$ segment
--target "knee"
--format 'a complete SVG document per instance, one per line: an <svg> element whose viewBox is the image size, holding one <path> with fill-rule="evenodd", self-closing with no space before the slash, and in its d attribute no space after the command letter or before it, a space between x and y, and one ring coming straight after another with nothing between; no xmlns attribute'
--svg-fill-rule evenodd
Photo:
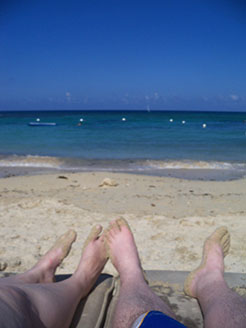
<svg viewBox="0 0 246 328"><path fill-rule="evenodd" d="M5 327L8 321L8 327L23 327L30 328L32 327L45 328L44 324L41 321L38 312L25 291L23 289L16 286L0 286L0 327Z"/></svg>
<svg viewBox="0 0 246 328"><path fill-rule="evenodd" d="M23 304L23 305L27 303L27 298L25 294L22 289L15 286L11 286L5 285L0 287L0 298L1 302L2 300L11 302L11 304L20 303L18 304Z"/></svg>
<svg viewBox="0 0 246 328"><path fill-rule="evenodd" d="M24 294L20 288L13 286L4 286L0 288L0 306L2 307L6 307L11 311L15 313L22 312L20 311L24 312L28 305L27 306L28 303Z"/></svg>

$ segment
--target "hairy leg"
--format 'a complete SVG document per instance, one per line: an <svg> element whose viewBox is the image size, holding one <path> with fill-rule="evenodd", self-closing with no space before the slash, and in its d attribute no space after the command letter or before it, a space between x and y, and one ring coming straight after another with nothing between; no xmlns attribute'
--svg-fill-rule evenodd
<svg viewBox="0 0 246 328"><path fill-rule="evenodd" d="M100 274L107 260L104 242L104 236L99 236L102 230L102 226L97 226L90 235L78 266L74 274L69 279L56 283L51 283L23 284L4 287L0 295L1 302L8 310L4 315L7 319L11 328L13 320L19 321L20 325L12 325L14 327L40 327L65 328L69 326L77 306L81 299L87 296ZM3 323L4 317L0 315L0 326L4 327ZM6 287L6 291L3 290Z"/></svg>
<svg viewBox="0 0 246 328"><path fill-rule="evenodd" d="M43 256L41 258L36 265L29 270L23 273L8 277L0 279L0 288L4 284L10 285L14 284L27 283L46 283L53 282L56 269L62 262L65 257L69 254L71 247L73 243L76 239L76 232L73 230L69 230L64 234L58 238L58 239L49 251Z"/></svg>
<svg viewBox="0 0 246 328"><path fill-rule="evenodd" d="M174 315L170 308L153 292L147 284L144 277L138 253L134 239L129 227L123 219L120 219L113 222L107 234L107 244L109 256L113 264L119 273L121 285L119 298L114 315L113 326L115 328L131 327L134 321L142 314L149 311L160 311L169 316L174 318Z"/></svg>
<svg viewBox="0 0 246 328"><path fill-rule="evenodd" d="M205 241L203 251L203 256L201 264L198 268L190 273L185 282L184 292L188 295L197 298L201 306L204 317L205 327L214 328L245 327L246 319L246 300L230 289L227 285L224 279L224 258L228 253L230 245L230 236L226 227L220 227Z"/></svg>

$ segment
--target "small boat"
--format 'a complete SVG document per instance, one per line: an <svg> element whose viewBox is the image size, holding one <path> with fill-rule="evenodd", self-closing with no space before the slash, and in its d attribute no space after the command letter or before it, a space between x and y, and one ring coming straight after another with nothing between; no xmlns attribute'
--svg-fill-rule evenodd
<svg viewBox="0 0 246 328"><path fill-rule="evenodd" d="M29 122L28 125L31 126L56 126L56 123L54 122Z"/></svg>

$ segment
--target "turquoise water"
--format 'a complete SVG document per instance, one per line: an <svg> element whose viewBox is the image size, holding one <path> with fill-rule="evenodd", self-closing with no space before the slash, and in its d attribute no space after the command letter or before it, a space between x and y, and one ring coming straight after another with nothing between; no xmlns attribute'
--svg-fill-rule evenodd
<svg viewBox="0 0 246 328"><path fill-rule="evenodd" d="M91 168L103 169L136 170L144 172L149 170L182 169L231 169L244 171L246 166L246 113L183 112L95 111L81 112L69 111L58 111L54 112L0 112L0 167L35 167L66 168L84 170ZM48 127L44 126L34 127L29 126L28 122L35 122L38 117L41 122L55 122L56 126ZM84 119L81 126L77 125L80 119Z"/></svg>

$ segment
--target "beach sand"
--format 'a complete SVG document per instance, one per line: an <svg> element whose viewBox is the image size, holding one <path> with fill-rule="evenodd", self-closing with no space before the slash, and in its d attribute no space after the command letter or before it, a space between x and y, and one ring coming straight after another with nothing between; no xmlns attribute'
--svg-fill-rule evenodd
<svg viewBox="0 0 246 328"><path fill-rule="evenodd" d="M101 224L106 228L111 220L122 216L128 221L134 234L144 269L149 270L185 270L190 271L200 263L202 248L205 238L221 225L226 225L231 233L231 249L225 261L226 265L226 271L246 273L246 224L245 220L246 210L246 179L230 181L194 181L163 177L153 177L149 176L112 173L59 173L53 174L47 174L32 176L22 176L0 179L0 215L1 219L0 254L0 269L9 272L22 272L32 266L52 245L58 236L70 228L76 229L78 236L69 255L56 273L72 273L75 269L80 257L83 244L92 226L96 224ZM99 186L106 177L116 181L116 186ZM115 274L113 267L109 262L103 272Z"/></svg>

